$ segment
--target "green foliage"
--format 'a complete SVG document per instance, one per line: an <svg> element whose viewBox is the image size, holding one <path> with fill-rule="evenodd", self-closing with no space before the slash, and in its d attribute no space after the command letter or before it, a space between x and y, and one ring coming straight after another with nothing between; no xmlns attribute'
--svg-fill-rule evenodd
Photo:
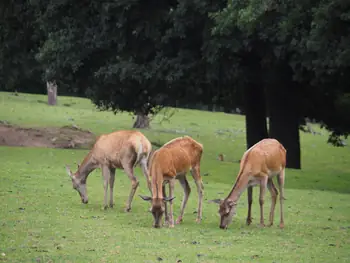
<svg viewBox="0 0 350 263"><path fill-rule="evenodd" d="M216 23L211 32L218 43L227 43L227 38L232 41L225 46L221 46L217 56L225 56L228 51L239 62L232 64L238 72L243 70L242 74L231 75L236 83L242 83L236 87L243 89L250 82L251 76L255 76L261 84L265 85L267 90L269 86L278 85L287 92L292 88L297 90L296 104L301 118L310 117L322 122L324 127L331 131L334 138L349 134L350 128L349 122L344 112L345 108L337 105L338 98L350 91L346 78L350 73L349 68L350 40L349 21L350 3L341 0L315 1L285 1L281 3L270 1L231 1L222 11L210 15Z"/></svg>
<svg viewBox="0 0 350 263"><path fill-rule="evenodd" d="M18 90L24 92L30 91L40 93L44 91L46 87L41 81L42 67L35 59L35 55L42 41L43 36L35 25L35 12L27 1L3 1L0 5L0 86L0 90Z"/></svg>

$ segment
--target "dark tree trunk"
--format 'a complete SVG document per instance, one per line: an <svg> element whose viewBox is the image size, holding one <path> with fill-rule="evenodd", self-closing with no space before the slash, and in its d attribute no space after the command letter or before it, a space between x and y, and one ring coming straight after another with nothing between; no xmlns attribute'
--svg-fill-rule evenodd
<svg viewBox="0 0 350 263"><path fill-rule="evenodd" d="M133 124L133 128L148 129L150 126L150 121L148 115L143 113L137 113L137 117L135 123Z"/></svg>
<svg viewBox="0 0 350 263"><path fill-rule="evenodd" d="M267 87L267 97L269 116L269 137L277 139L283 144L287 151L287 162L286 167L288 168L301 169L301 156L300 149L299 126L299 119L297 99L297 88L292 81L288 81L290 75L281 74L278 82L275 82Z"/></svg>
<svg viewBox="0 0 350 263"><path fill-rule="evenodd" d="M47 87L48 99L48 105L56 105L57 103L57 84L54 82L46 82Z"/></svg>
<svg viewBox="0 0 350 263"><path fill-rule="evenodd" d="M264 90L261 84L253 84L253 83L245 87L244 91L245 107L244 105L245 110L246 132L246 136L247 148L249 148L261 140L268 137L267 125L266 120L266 116L265 97Z"/></svg>

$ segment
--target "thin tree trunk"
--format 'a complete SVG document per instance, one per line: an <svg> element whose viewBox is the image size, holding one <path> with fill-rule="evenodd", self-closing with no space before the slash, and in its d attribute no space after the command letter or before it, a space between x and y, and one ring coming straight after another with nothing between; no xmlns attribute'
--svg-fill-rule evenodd
<svg viewBox="0 0 350 263"><path fill-rule="evenodd" d="M270 118L269 123L269 137L277 139L283 144L287 151L287 162L286 167L288 168L301 169L300 137L299 136L299 119L297 97L297 89L292 81L288 81L288 76L281 77L279 83L274 83L267 88L267 93L269 113Z"/></svg>
<svg viewBox="0 0 350 263"><path fill-rule="evenodd" d="M48 105L56 105L57 103L57 86L56 82L46 82L48 97Z"/></svg>
<svg viewBox="0 0 350 263"><path fill-rule="evenodd" d="M148 129L150 126L150 121L148 115L140 112L138 114L137 112L137 117L135 123L133 124L133 128Z"/></svg>

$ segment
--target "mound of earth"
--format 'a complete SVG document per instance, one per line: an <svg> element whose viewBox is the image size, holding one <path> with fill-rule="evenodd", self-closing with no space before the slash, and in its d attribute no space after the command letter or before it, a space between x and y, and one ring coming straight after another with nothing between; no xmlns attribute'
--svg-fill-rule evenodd
<svg viewBox="0 0 350 263"><path fill-rule="evenodd" d="M12 146L33 147L56 148L80 148L87 149L91 148L96 139L95 135L89 131L83 130L75 126L54 127L36 128L25 128L17 126L6 124L0 124L0 146Z"/></svg>

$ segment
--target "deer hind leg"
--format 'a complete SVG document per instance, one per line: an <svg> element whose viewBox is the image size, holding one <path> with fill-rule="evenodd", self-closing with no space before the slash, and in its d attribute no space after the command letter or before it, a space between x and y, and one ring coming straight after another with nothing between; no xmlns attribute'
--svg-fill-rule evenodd
<svg viewBox="0 0 350 263"><path fill-rule="evenodd" d="M191 172L192 176L194 179L197 187L198 197L198 207L196 223L200 223L202 219L202 206L204 191L204 187L200 173L200 169L199 164L192 168Z"/></svg>
<svg viewBox="0 0 350 263"><path fill-rule="evenodd" d="M140 162L140 165L142 169L142 171L146 179L147 185L152 196L151 181L149 177L149 174L147 165L147 161L146 157L143 157Z"/></svg>
<svg viewBox="0 0 350 263"><path fill-rule="evenodd" d="M268 178L268 176L264 174L261 176L260 185L260 194L259 198L260 210L260 226L263 227L265 226L264 221L264 208L263 210L264 202L264 197L265 195Z"/></svg>
<svg viewBox="0 0 350 263"><path fill-rule="evenodd" d="M176 222L176 224L178 224L182 222L185 208L191 191L191 189L188 182L186 178L186 174L185 174L178 176L178 179L180 183L183 188L184 192L184 197L181 206L180 214L177 219Z"/></svg>
<svg viewBox="0 0 350 263"><path fill-rule="evenodd" d="M108 182L110 178L110 171L109 167L105 166L102 166L102 173L104 181L104 207L102 208L106 209L108 208L107 201L108 203L107 196L108 186Z"/></svg>
<svg viewBox="0 0 350 263"><path fill-rule="evenodd" d="M253 191L253 187L251 186L249 186L247 190L248 194L247 192L248 204L248 213L246 221L247 225L250 225L252 221L251 214L252 201Z"/></svg>
<svg viewBox="0 0 350 263"><path fill-rule="evenodd" d="M173 200L169 201L170 204L169 205L169 227L174 227L174 223L173 210ZM170 179L169 182L169 198L175 197L174 196L174 185L175 181L174 179Z"/></svg>
<svg viewBox="0 0 350 263"><path fill-rule="evenodd" d="M272 178L269 178L267 184L268 190L270 191L271 195L271 208L269 218L269 222L270 220L269 226L271 226L273 225L274 217L274 212L277 198L278 194L278 192L273 182Z"/></svg>
<svg viewBox="0 0 350 263"><path fill-rule="evenodd" d="M114 187L115 177L115 173L116 169L115 168L111 168L110 171L109 185L110 189L110 196L109 207L113 208L114 204Z"/></svg>
<svg viewBox="0 0 350 263"><path fill-rule="evenodd" d="M131 204L136 191L139 185L139 181L137 179L134 174L134 170L132 165L128 164L129 165L123 166L124 170L128 176L131 181L131 188L125 210L126 212L130 212L131 208Z"/></svg>
<svg viewBox="0 0 350 263"><path fill-rule="evenodd" d="M285 174L285 169L283 169L279 174L277 178L278 184L279 184L280 196L280 228L284 228L284 213L283 208L284 196L284 192Z"/></svg>

